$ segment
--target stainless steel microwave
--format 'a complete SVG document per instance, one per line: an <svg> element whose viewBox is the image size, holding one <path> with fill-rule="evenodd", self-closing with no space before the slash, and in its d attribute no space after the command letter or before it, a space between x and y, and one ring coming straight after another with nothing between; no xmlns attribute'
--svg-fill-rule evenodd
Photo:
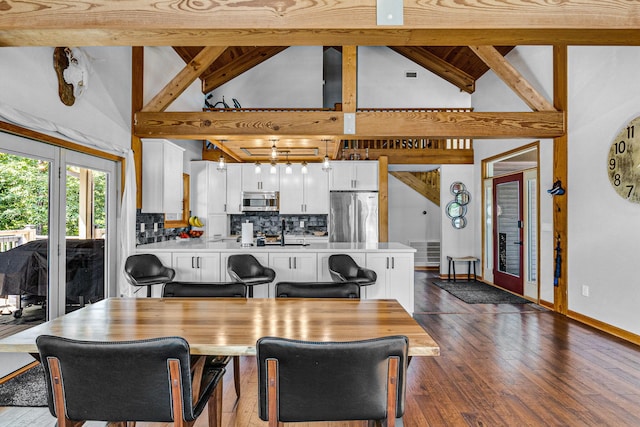
<svg viewBox="0 0 640 427"><path fill-rule="evenodd" d="M242 192L242 212L259 211L279 211L279 192L275 191L269 192Z"/></svg>

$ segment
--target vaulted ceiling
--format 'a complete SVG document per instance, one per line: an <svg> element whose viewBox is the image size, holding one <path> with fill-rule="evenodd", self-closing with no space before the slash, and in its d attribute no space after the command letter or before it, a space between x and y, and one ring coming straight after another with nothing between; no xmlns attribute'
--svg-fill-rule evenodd
<svg viewBox="0 0 640 427"><path fill-rule="evenodd" d="M490 69L468 46L390 46L391 49L442 78L467 93L473 93L475 89L475 81ZM287 48L280 46L236 46L227 48L199 77L202 82L202 89L205 94L215 89L275 55ZM202 51L203 47L189 46L173 48L187 65ZM512 50L514 46L495 47L503 56ZM335 46L335 50L341 50L341 46Z"/></svg>

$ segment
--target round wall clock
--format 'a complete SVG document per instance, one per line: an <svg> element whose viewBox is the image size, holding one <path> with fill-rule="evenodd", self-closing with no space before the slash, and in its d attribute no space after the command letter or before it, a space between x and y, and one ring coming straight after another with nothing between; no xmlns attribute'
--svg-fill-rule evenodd
<svg viewBox="0 0 640 427"><path fill-rule="evenodd" d="M608 174L611 185L619 196L633 203L640 203L640 117L636 117L623 128L613 141L610 148L607 160Z"/></svg>

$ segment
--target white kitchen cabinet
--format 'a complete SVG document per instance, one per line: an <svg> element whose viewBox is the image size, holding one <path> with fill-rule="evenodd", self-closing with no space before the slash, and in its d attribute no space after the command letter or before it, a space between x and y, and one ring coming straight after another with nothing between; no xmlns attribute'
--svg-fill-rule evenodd
<svg viewBox="0 0 640 427"><path fill-rule="evenodd" d="M192 215L198 216L203 219L213 214L234 214L241 213L241 165L227 165L226 170L221 171L217 169L219 163L208 161L191 161L191 205Z"/></svg>
<svg viewBox="0 0 640 427"><path fill-rule="evenodd" d="M221 260L220 265L222 281L227 282L232 282L234 281L229 275L227 271L227 265L229 256L239 254L245 254L248 252L245 251L241 252L225 252L221 253ZM253 287L253 298L266 298L273 295L269 295L269 287L274 285L271 284L267 285L258 285ZM265 266L269 266L269 257L267 252L262 253L252 253L259 263ZM277 274L276 276L276 282L278 279Z"/></svg>
<svg viewBox="0 0 640 427"><path fill-rule="evenodd" d="M366 267L375 271L377 275L377 279L376 284L363 287L364 293L360 293L362 298L371 299L379 299L392 298L397 300L409 313L413 313L414 309L414 300L413 296L414 282L414 253L377 252L377 253L366 253Z"/></svg>
<svg viewBox="0 0 640 427"><path fill-rule="evenodd" d="M319 252L318 255L318 281L323 282L329 282L333 281L329 271L329 258L333 253L327 253ZM366 258L365 253L359 252L355 253L348 252L344 252L352 258L357 265L365 267L366 263Z"/></svg>
<svg viewBox="0 0 640 427"><path fill-rule="evenodd" d="M142 213L154 213L177 214L181 218L183 207L183 157L184 149L166 140L160 139L142 139Z"/></svg>
<svg viewBox="0 0 640 427"><path fill-rule="evenodd" d="M328 174L322 170L322 165L318 163L307 164L308 171L307 174L302 174L302 164L296 164L292 165L292 174L288 174L282 173L280 177L280 208L279 210L281 214L329 214L329 189L328 185L329 181Z"/></svg>
<svg viewBox="0 0 640 427"><path fill-rule="evenodd" d="M226 181L226 214L242 214L242 164L238 163L239 164L227 164Z"/></svg>
<svg viewBox="0 0 640 427"><path fill-rule="evenodd" d="M378 181L378 161L370 161L336 161L331 163L330 178L330 191L378 191L379 186Z"/></svg>
<svg viewBox="0 0 640 427"><path fill-rule="evenodd" d="M173 281L196 282L220 282L220 253L184 252L174 252L172 256L172 262L176 275Z"/></svg>
<svg viewBox="0 0 640 427"><path fill-rule="evenodd" d="M191 167L190 188L191 214L204 219L211 214L225 213L226 197L226 171L221 171L217 170L217 162L205 161L191 161Z"/></svg>
<svg viewBox="0 0 640 427"><path fill-rule="evenodd" d="M285 281L308 281L313 282L317 281L317 255L315 252L311 253L289 252L273 252L269 254L269 267L275 270L276 274L276 280L269 286L269 297L275 297L275 283Z"/></svg>
<svg viewBox="0 0 640 427"><path fill-rule="evenodd" d="M276 167L276 173L274 174L270 173L270 164L261 164L261 173L256 173L256 168L255 164L246 163L242 165L242 191L279 191L279 184L280 168L278 164Z"/></svg>

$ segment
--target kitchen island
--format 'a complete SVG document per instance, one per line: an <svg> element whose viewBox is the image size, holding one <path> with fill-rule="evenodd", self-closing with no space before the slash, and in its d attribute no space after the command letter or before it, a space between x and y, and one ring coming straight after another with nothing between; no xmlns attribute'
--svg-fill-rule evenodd
<svg viewBox="0 0 640 427"><path fill-rule="evenodd" d="M328 265L328 257L333 254L348 254L360 265L376 271L378 277L376 284L362 288L361 296L365 299L396 299L411 314L414 309L414 248L398 243L324 243L312 242L303 244L299 239L291 239L283 246L279 244L243 247L238 241L209 241L205 239L169 240L168 241L137 246L137 253L153 253L166 265L176 269L175 281L204 282L222 282L231 281L226 270L228 256L235 254L252 254L263 264L276 270L276 279L272 284L254 287L254 297L261 298L273 297L275 283L282 281L331 281ZM161 296L161 286L157 285L152 291L152 296Z"/></svg>

